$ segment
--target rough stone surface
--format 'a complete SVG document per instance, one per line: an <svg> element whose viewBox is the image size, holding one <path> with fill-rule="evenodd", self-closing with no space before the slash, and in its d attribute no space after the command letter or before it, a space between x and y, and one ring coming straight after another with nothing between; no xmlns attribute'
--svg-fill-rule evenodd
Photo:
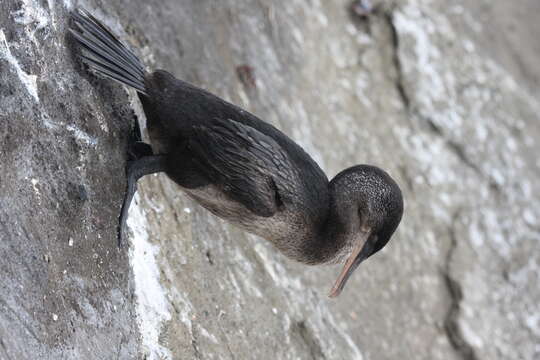
<svg viewBox="0 0 540 360"><path fill-rule="evenodd" d="M375 4L375 11L367 20L354 17L346 0L249 1L245 0L206 1L136 0L130 2L9 0L0 2L0 357L6 359L457 359L540 359L540 160L540 104L538 1L408 0ZM86 7L130 44L150 68L163 68L244 107L282 129L305 147L330 176L355 163L371 163L386 168L405 190L406 214L390 246L361 266L337 301L325 297L338 272L338 267L306 267L287 260L264 241L227 225L190 201L163 174L143 179L129 218L130 246L116 249L115 233L123 189L126 144L136 121L146 121L133 92L87 73L74 57L67 31L68 11L76 5Z"/></svg>

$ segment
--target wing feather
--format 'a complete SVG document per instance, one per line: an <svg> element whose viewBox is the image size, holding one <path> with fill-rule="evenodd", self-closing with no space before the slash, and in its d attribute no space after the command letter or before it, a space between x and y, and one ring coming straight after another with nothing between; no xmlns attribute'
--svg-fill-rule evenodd
<svg viewBox="0 0 540 360"><path fill-rule="evenodd" d="M214 119L214 120L194 127L193 134L190 138L190 146L196 156L203 163L202 167L211 181L219 186L227 195L240 202L257 215L268 217L273 215L284 204L291 198L298 185L298 175L286 153L277 142L252 127L232 120Z"/></svg>

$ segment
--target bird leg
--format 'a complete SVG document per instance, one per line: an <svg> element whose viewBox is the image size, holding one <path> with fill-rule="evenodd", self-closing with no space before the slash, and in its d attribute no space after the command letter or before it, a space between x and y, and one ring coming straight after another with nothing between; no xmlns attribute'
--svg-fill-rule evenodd
<svg viewBox="0 0 540 360"><path fill-rule="evenodd" d="M134 142L129 143L127 152L128 154L128 159L131 160L136 160L141 158L144 157L153 155L153 151L151 145L142 141L134 141Z"/></svg>
<svg viewBox="0 0 540 360"><path fill-rule="evenodd" d="M127 187L120 215L118 233L118 246L121 247L122 245L126 222L129 208L134 195L137 189L137 181L143 176L155 173L166 171L166 155L151 155L149 156L144 156L132 161L128 161L126 169Z"/></svg>

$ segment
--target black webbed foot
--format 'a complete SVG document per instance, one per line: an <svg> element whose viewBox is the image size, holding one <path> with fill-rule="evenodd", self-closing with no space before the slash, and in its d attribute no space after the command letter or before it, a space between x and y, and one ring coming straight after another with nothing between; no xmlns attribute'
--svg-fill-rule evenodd
<svg viewBox="0 0 540 360"><path fill-rule="evenodd" d="M137 183L138 179L145 175L166 171L166 155L151 155L149 156L145 156L132 161L128 161L126 169L127 186L119 220L118 235L118 245L120 248L123 244L123 239L129 208L132 200L137 189Z"/></svg>

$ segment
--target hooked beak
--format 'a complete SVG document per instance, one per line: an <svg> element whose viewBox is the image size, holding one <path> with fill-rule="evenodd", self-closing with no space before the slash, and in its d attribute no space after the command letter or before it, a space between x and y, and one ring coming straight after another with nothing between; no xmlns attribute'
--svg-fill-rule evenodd
<svg viewBox="0 0 540 360"><path fill-rule="evenodd" d="M354 248L351 254L347 260L341 272L329 294L329 297L332 298L337 297L341 293L344 288L347 281L357 267L371 254L373 242L369 239L371 231L363 233L357 244Z"/></svg>

